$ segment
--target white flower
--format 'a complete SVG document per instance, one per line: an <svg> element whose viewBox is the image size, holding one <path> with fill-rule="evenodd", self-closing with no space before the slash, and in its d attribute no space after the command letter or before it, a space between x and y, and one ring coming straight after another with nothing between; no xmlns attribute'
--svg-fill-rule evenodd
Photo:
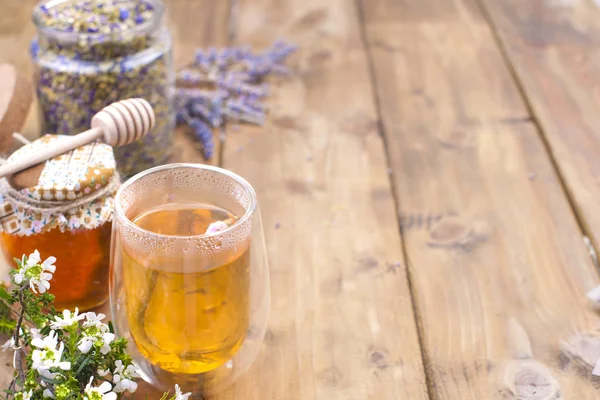
<svg viewBox="0 0 600 400"><path fill-rule="evenodd" d="M133 393L137 390L138 384L134 381L132 380L127 378L123 378L119 375L116 375L112 377L115 384L114 391L117 393L122 393L126 391L130 391L128 392Z"/></svg>
<svg viewBox="0 0 600 400"><path fill-rule="evenodd" d="M41 259L39 251L37 249L33 251L35 252L30 254L25 265L28 268L38 265L40 263Z"/></svg>
<svg viewBox="0 0 600 400"><path fill-rule="evenodd" d="M46 398L50 398L54 399L55 397L53 393L48 389L44 389L43 393L43 397Z"/></svg>
<svg viewBox="0 0 600 400"><path fill-rule="evenodd" d="M109 330L107 325L101 322L105 318L105 314L99 313L101 314L96 314L93 312L88 312L84 314L86 320L83 324L83 328L97 327L103 333Z"/></svg>
<svg viewBox="0 0 600 400"><path fill-rule="evenodd" d="M17 393L16 394L14 397L16 400L30 400L33 394L32 390L30 390L26 392L25 391Z"/></svg>
<svg viewBox="0 0 600 400"><path fill-rule="evenodd" d="M27 271L23 268L21 268L15 273L14 278L15 283L19 285L25 280L25 271Z"/></svg>
<svg viewBox="0 0 600 400"><path fill-rule="evenodd" d="M108 354L110 351L110 343L111 343L115 340L115 335L111 333L107 332L109 333L105 333L102 335L103 345L100 350L100 352L104 355Z"/></svg>
<svg viewBox="0 0 600 400"><path fill-rule="evenodd" d="M49 282L52 278L52 274L56 271L56 266L52 264L56 261L56 258L51 256L44 261L41 265L41 271L35 276L30 279L30 284L32 289L35 294L36 292L36 285L38 291L43 294L51 287ZM34 270L36 271L40 268L33 267L29 270Z"/></svg>
<svg viewBox="0 0 600 400"><path fill-rule="evenodd" d="M57 375L49 371L53 368L58 368L66 371L71 368L71 362L62 362L61 360L64 349L64 342L59 344L56 336L56 332L53 331L50 335L44 338L34 338L31 343L32 346L36 348L32 353L32 366L40 375L52 379Z"/></svg>
<svg viewBox="0 0 600 400"><path fill-rule="evenodd" d="M50 324L53 329L58 329L68 327L73 325L84 318L86 315L79 315L78 307L73 314L70 310L63 310L63 318L56 316L55 321Z"/></svg>
<svg viewBox="0 0 600 400"><path fill-rule="evenodd" d="M175 388L175 400L189 400L187 399L191 396L191 392L186 393L184 394L182 393L180 387L176 383Z"/></svg>
<svg viewBox="0 0 600 400"><path fill-rule="evenodd" d="M114 374L120 374L124 372L125 370L123 363L121 360L117 360L116 362L115 360L115 369L113 373Z"/></svg>
<svg viewBox="0 0 600 400"><path fill-rule="evenodd" d="M31 288L34 293L45 293L50 287L49 281L52 279L52 275L56 270L56 266L53 265L56 260L56 257L50 257L40 264L41 257L39 253L36 249L28 258L26 262L24 257L21 266L14 276L15 283L20 284L28 280Z"/></svg>
<svg viewBox="0 0 600 400"><path fill-rule="evenodd" d="M100 352L105 355L110 351L110 343L115 340L115 335L109 332L109 328L108 325L101 322L106 316L103 314L96 314L92 312L85 313L85 316L86 321L82 324L83 330L83 336L78 345L79 350L86 355L96 343L100 348Z"/></svg>
<svg viewBox="0 0 600 400"><path fill-rule="evenodd" d="M92 387L93 377L91 377L89 382L85 389L84 394L84 398L88 400L117 400L117 394L111 391L113 386L108 382L104 382L98 387Z"/></svg>
<svg viewBox="0 0 600 400"><path fill-rule="evenodd" d="M114 391L117 393L121 393L127 390L131 393L133 393L137 390L138 384L133 380L140 377L139 371L134 364L124 368L123 362L120 360L115 361L115 369L113 373L113 381L115 384Z"/></svg>
<svg viewBox="0 0 600 400"><path fill-rule="evenodd" d="M51 331L50 335L47 336L43 338L41 337L32 339L31 345L39 349L53 349L57 347L58 341L57 336L55 331Z"/></svg>
<svg viewBox="0 0 600 400"><path fill-rule="evenodd" d="M99 345L101 344L100 351L104 356L110 352L110 344L115 340L115 335L109 332L103 333L98 332L90 335L88 334L83 336L78 345L78 349L84 354L87 354L92 348L94 344L100 342Z"/></svg>
<svg viewBox="0 0 600 400"><path fill-rule="evenodd" d="M88 354L91 349L95 341L95 337L85 336L84 336L79 343L78 348L83 354Z"/></svg>
<svg viewBox="0 0 600 400"><path fill-rule="evenodd" d="M35 328L31 328L29 331L29 332L32 337L32 339L36 339L37 338L41 339L42 337L40 330Z"/></svg>

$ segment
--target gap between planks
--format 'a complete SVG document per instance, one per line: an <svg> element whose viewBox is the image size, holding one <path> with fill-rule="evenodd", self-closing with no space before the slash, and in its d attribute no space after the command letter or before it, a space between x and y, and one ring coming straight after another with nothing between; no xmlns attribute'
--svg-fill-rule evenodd
<svg viewBox="0 0 600 400"><path fill-rule="evenodd" d="M558 162L543 128L538 115L533 106L532 101L510 57L507 47L499 33L498 28L494 22L488 9L482 0L474 0L481 12L489 28L494 41L499 49L502 58L507 68L516 88L520 95L537 133L540 138L546 152L557 177L558 181L571 209L578 226L584 244L597 274L600 276L600 265L597 258L598 251L594 245L596 241L592 231L586 221L582 211L578 208L573 194L566 183L566 179L559 167Z"/></svg>
<svg viewBox="0 0 600 400"><path fill-rule="evenodd" d="M388 179L390 186L399 230L401 250L405 265L406 277L411 298L412 307L420 349L421 359L423 364L425 375L427 391L426 396L431 399L430 394L434 392L433 388L434 384L429 372L431 370L430 359L427 354L423 334L423 324L420 318L417 305L416 288L412 280L411 273L411 267L405 242L404 234L401 221L400 208L400 201L394 177L394 172L390 161L389 144L385 132L385 128L383 122L381 106L376 81L376 75L374 70L371 46L367 40L366 27L366 23L363 6L361 0L353 0L357 14L361 41L367 56L367 67L370 84L373 89L373 100L377 117L377 124L379 132L383 142L385 159L388 175Z"/></svg>

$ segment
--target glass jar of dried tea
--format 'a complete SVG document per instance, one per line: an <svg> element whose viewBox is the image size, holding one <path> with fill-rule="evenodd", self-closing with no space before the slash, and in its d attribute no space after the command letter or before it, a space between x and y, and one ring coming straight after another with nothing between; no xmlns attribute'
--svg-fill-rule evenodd
<svg viewBox="0 0 600 400"><path fill-rule="evenodd" d="M126 98L141 97L150 102L156 114L156 126L144 139L115 150L118 166L123 175L128 176L166 161L172 146L175 120L173 104L175 79L171 52L172 41L169 33L163 24L164 5L161 0L51 0L40 3L33 12L33 19L37 28L37 35L32 41L31 52L35 67L35 79L44 132L71 135L88 129L92 116L110 103Z"/></svg>
<svg viewBox="0 0 600 400"><path fill-rule="evenodd" d="M55 295L55 306L60 309L72 309L89 310L107 301L111 233L114 199L117 190L120 185L120 178L115 169L115 160L111 146L99 143L90 143L0 181L0 239L4 256L20 258L24 254L30 254L37 250L43 259L52 256L56 257L56 271L51 282L50 293ZM18 161L50 145L64 136L46 135L18 150L9 157L9 162Z"/></svg>

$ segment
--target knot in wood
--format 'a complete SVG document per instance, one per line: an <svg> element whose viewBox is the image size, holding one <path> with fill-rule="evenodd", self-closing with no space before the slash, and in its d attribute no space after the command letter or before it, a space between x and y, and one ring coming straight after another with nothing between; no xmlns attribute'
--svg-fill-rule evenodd
<svg viewBox="0 0 600 400"><path fill-rule="evenodd" d="M555 379L551 376L549 371L541 363L534 361L527 362L516 362L511 365L506 372L504 378L504 383L506 391L515 399L522 400L558 400L562 398L559 385Z"/></svg>
<svg viewBox="0 0 600 400"><path fill-rule="evenodd" d="M380 351L373 351L370 355L369 361L379 369L384 369L388 367L387 358L385 353Z"/></svg>
<svg viewBox="0 0 600 400"><path fill-rule="evenodd" d="M433 246L447 247L451 247L466 244L471 241L474 235L474 231L473 227L457 217L446 217L435 223L435 224L430 231L429 239L428 243Z"/></svg>

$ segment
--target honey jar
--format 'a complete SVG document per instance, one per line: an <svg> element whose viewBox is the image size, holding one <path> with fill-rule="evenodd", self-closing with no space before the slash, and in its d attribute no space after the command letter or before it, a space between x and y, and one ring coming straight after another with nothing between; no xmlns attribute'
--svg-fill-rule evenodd
<svg viewBox="0 0 600 400"><path fill-rule="evenodd" d="M108 299L108 283L111 231L114 197L120 184L120 179L116 169L112 146L94 142L61 155L0 181L0 234L4 255L9 258L21 258L23 254L29 255L37 249L43 259L52 256L56 257L56 270L50 283L50 291L55 297L55 308L60 309L70 309L89 310L102 304ZM13 162L37 152L56 140L67 140L66 136L46 135L18 149L9 157L8 162Z"/></svg>

